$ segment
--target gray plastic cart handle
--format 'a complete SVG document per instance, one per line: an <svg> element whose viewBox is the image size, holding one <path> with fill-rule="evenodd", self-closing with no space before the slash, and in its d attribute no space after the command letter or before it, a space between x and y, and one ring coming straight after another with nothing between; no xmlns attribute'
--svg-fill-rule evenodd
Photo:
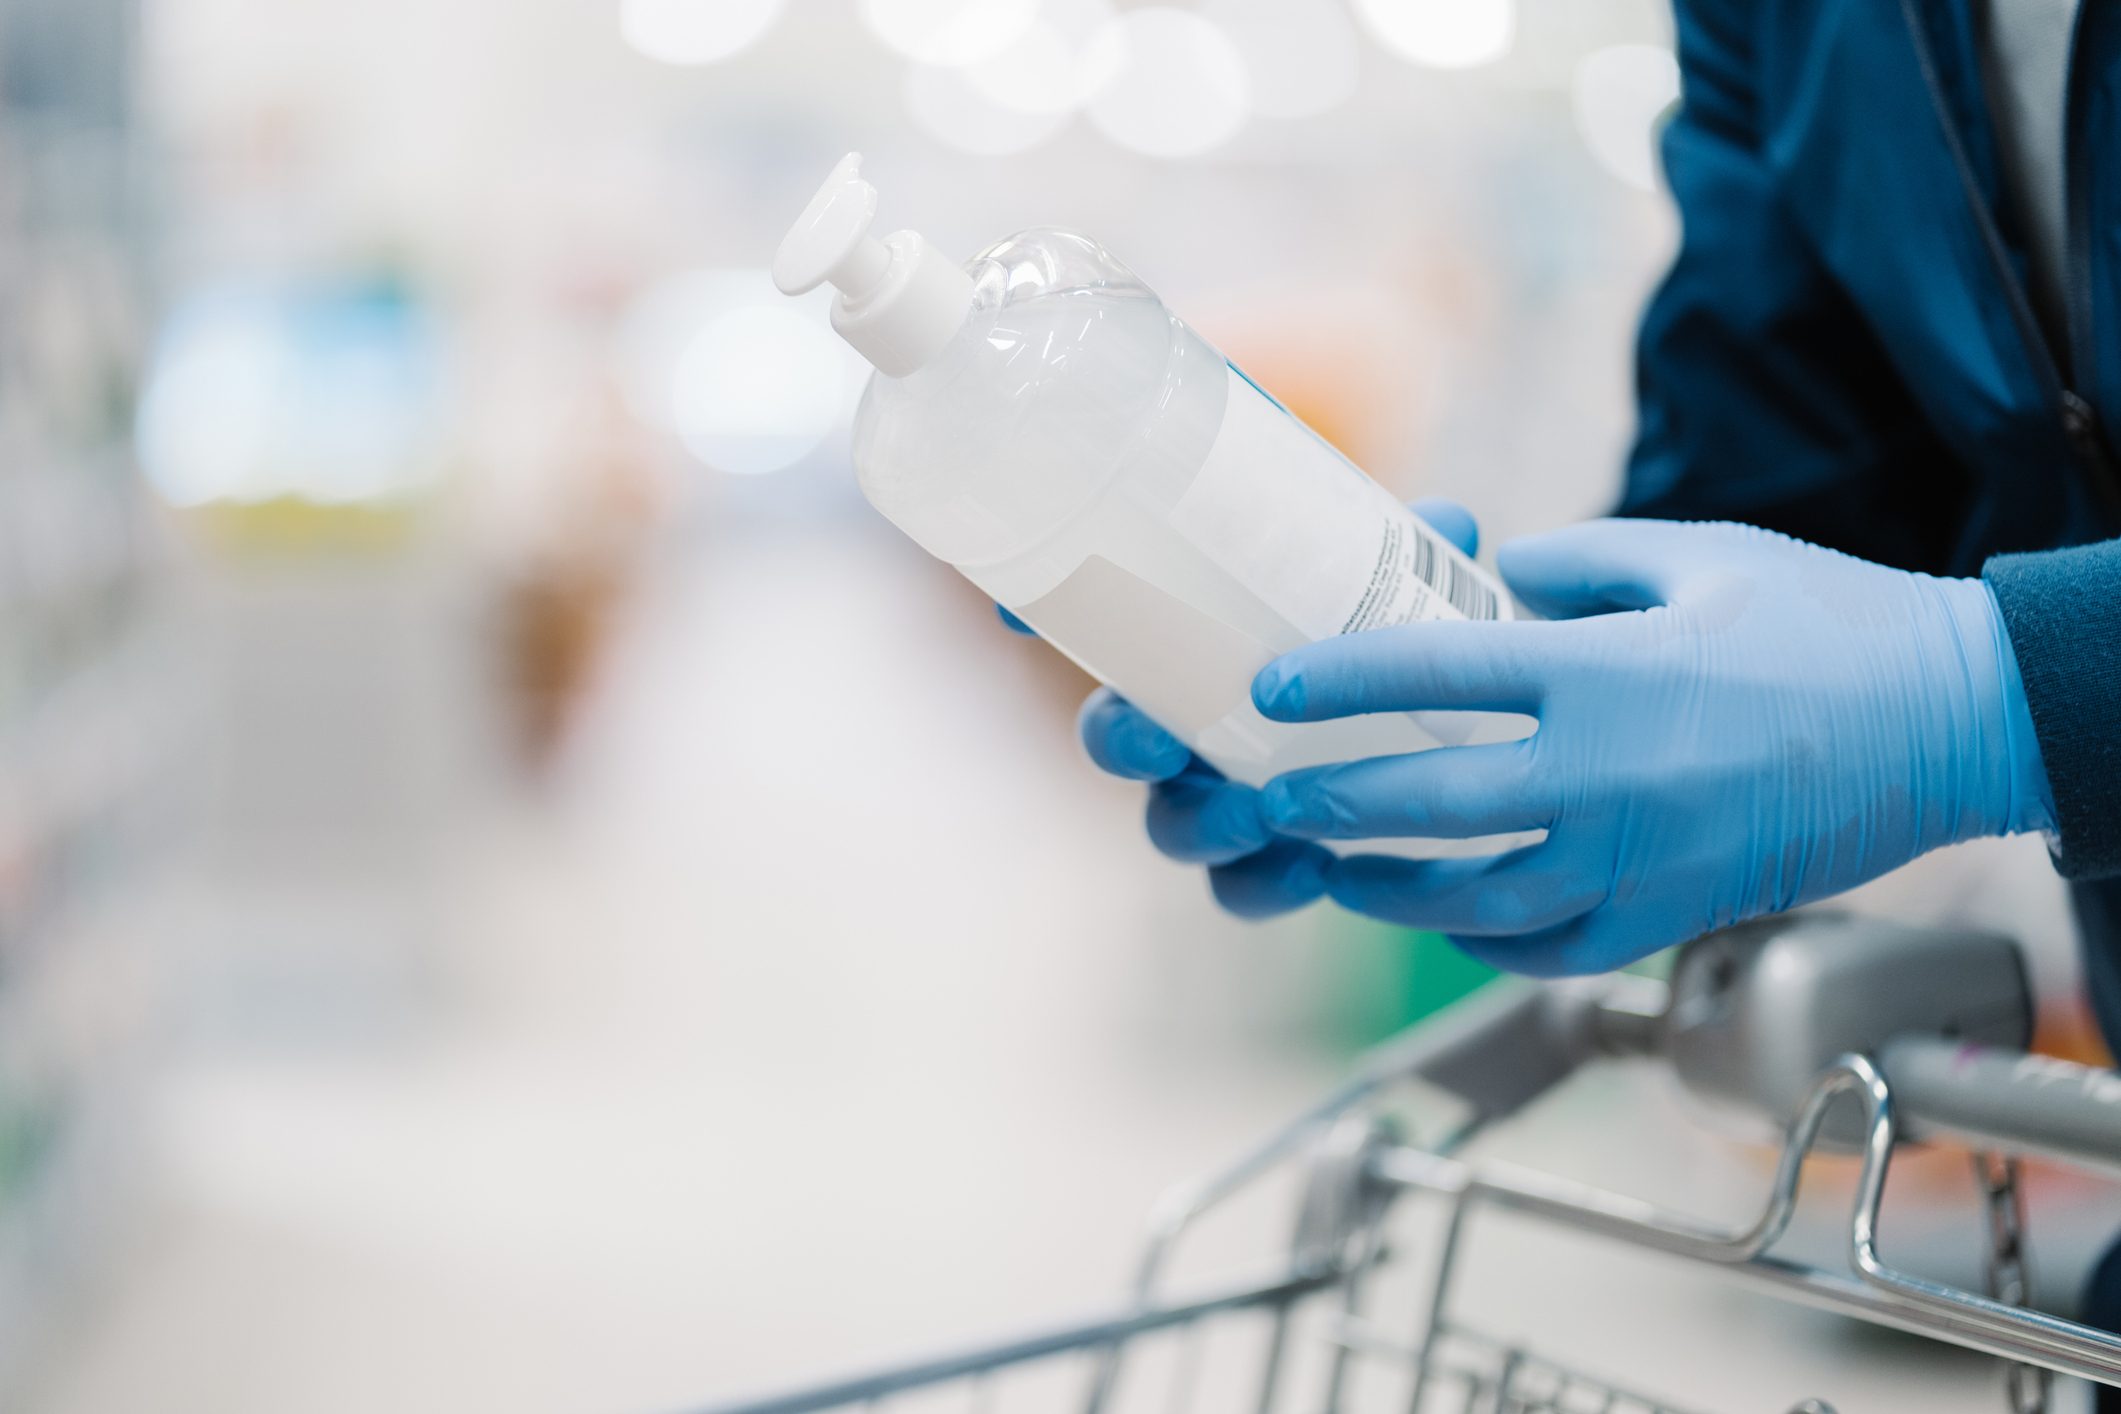
<svg viewBox="0 0 2121 1414"><path fill-rule="evenodd" d="M2050 1057L1934 1038L1900 1037L1882 1045L1878 1058L1899 1106L1904 1128L1912 1138L1948 1138L1974 1147L2050 1157L2121 1176L2121 1074Z"/></svg>

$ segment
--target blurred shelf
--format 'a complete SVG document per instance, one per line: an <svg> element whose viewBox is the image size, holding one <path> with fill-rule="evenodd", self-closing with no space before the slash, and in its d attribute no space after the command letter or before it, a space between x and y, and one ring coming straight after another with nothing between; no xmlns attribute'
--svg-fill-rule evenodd
<svg viewBox="0 0 2121 1414"><path fill-rule="evenodd" d="M160 846L178 697L161 600L164 559L131 454L130 407L151 312L139 138L129 110L138 19L134 0L0 0L0 1393L27 1373L20 1363L105 1243L121 1230L138 1126L127 1121L152 1035L156 996L134 916Z"/></svg>

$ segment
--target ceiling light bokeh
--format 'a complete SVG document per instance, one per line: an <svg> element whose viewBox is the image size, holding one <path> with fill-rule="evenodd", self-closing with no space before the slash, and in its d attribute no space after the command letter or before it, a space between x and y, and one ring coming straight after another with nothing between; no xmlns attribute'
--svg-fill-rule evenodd
<svg viewBox="0 0 2121 1414"><path fill-rule="evenodd" d="M886 46L917 63L945 66L962 66L993 57L1014 42L1033 23L1038 11L1038 0L861 0L860 15L867 28Z"/></svg>
<svg viewBox="0 0 2121 1414"><path fill-rule="evenodd" d="M1353 0L1356 13L1380 44L1400 57L1428 67L1452 69L1474 68L1500 59L1510 52L1516 33L1516 0Z"/></svg>
<svg viewBox="0 0 2121 1414"><path fill-rule="evenodd" d="M1015 41L993 56L965 68L966 79L981 96L994 105L1019 112L1046 115L1073 111L1086 98L1092 77L1085 71L1087 42L1114 14L1106 0L1046 0L1034 21Z"/></svg>
<svg viewBox="0 0 2121 1414"><path fill-rule="evenodd" d="M782 0L622 0L620 11L620 34L628 45L646 57L672 65L687 66L707 64L735 56L755 43L769 30L782 9Z"/></svg>
<svg viewBox="0 0 2121 1414"><path fill-rule="evenodd" d="M1199 13L1230 35L1248 67L1252 111L1269 118L1300 118L1327 111L1352 97L1359 75L1359 41L1341 0L1203 0Z"/></svg>
<svg viewBox="0 0 2121 1414"><path fill-rule="evenodd" d="M821 445L845 411L843 348L830 332L785 306L760 303L736 308L705 325L684 348L671 375L671 421L683 444L701 461L728 473L747 475L778 471L797 463Z"/></svg>
<svg viewBox="0 0 2121 1414"><path fill-rule="evenodd" d="M1085 59L1092 88L1086 111L1091 123L1112 142L1152 157L1175 158L1199 155L1226 143L1242 128L1250 112L1250 77L1243 57L1229 33L1199 13L1160 6L1128 11L1103 25L1091 39Z"/></svg>
<svg viewBox="0 0 2121 1414"><path fill-rule="evenodd" d="M635 302L620 333L620 358L626 398L640 420L673 435L698 461L737 475L755 475L789 468L814 452L851 411L866 366L828 326L829 291L818 291L797 301L779 295L764 270L707 270L678 274L653 285Z"/></svg>

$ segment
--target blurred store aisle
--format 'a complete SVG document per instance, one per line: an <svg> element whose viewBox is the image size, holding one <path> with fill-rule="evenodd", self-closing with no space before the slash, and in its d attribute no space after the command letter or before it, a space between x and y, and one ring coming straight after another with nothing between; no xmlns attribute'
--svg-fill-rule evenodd
<svg viewBox="0 0 2121 1414"><path fill-rule="evenodd" d="M1229 1044L1247 1004L1232 978L1269 993L1302 975L1311 922L1260 932L1218 920L1199 902L1199 883L1139 846L1131 794L1078 764L1037 648L978 621L985 608L892 542L839 538L718 542L666 564L637 605L573 752L536 810L488 785L477 760L432 763L467 779L423 785L431 850L325 879L265 878L250 834L289 828L285 811L236 811L216 881L186 912L221 997L156 1090L159 1200L141 1256L88 1305L35 1407L46 1414L152 1407L163 1411L660 1408L842 1364L1099 1301L1116 1290L1140 1216L1158 1189L1248 1139L1314 1091L1333 1062ZM300 975L344 1001L336 1026L246 1025L254 1010L284 1019ZM414 709L399 727L435 741L464 730ZM983 632L992 652L967 656L961 640ZM443 640L471 619L437 615Z"/></svg>

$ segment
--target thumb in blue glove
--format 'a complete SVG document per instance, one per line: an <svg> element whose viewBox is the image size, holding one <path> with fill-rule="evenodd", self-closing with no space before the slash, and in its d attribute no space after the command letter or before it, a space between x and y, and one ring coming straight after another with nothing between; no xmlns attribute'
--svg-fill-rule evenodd
<svg viewBox="0 0 2121 1414"><path fill-rule="evenodd" d="M1512 970L1547 975L1605 970L1718 927L1841 892L1943 844L2049 825L2052 808L2014 656L1986 585L1894 571L1748 526L1602 520L1503 546L1498 567L1531 609L1562 622L1425 622L1319 642L1278 659L1255 679L1254 699L1265 716L1297 723L1386 710L1477 709L1530 713L1539 727L1524 741L1443 749L1293 772L1266 786L1261 809L1274 832L1304 838L1459 837L1545 828L1545 841L1491 858L1418 862L1359 855L1328 864L1327 890L1347 908L1449 933L1476 957Z"/></svg>

